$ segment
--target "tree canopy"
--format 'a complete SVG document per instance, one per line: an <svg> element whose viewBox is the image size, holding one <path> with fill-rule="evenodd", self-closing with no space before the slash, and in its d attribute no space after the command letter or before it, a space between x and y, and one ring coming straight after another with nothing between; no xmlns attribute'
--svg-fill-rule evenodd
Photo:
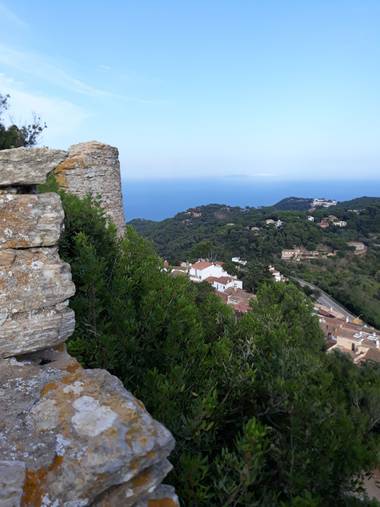
<svg viewBox="0 0 380 507"><path fill-rule="evenodd" d="M175 468L167 480L175 485L184 505L192 507L255 507L301 507L366 505L351 492L360 492L361 478L378 465L380 405L380 371L377 365L356 366L343 355L326 353L322 336L308 298L293 285L262 283L251 311L238 321L228 307L205 285L191 283L186 277L173 277L164 271L162 261L156 254L152 245L127 226L123 239L118 239L115 228L107 223L105 215L96 202L61 193L65 211L65 228L59 252L70 263L77 292L71 303L76 313L76 328L68 348L86 367L104 367L119 377L128 389L141 399L151 413L171 430L177 441L176 448L170 458Z"/></svg>
<svg viewBox="0 0 380 507"><path fill-rule="evenodd" d="M37 142L40 135L47 125L42 123L38 115L34 115L31 123L20 126L13 124L6 126L4 122L4 112L8 109L10 96L8 94L4 95L0 94L0 150L8 149L11 148L26 147L34 146Z"/></svg>

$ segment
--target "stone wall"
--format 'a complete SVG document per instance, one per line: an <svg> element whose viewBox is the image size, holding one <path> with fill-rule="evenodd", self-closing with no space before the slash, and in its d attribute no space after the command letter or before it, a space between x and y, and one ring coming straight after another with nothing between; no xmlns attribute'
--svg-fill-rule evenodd
<svg viewBox="0 0 380 507"><path fill-rule="evenodd" d="M126 391L119 380L104 370L86 370L66 352L64 342L73 332L75 320L68 303L75 290L69 266L59 258L57 247L64 216L59 197L55 193L35 194L35 185L44 181L48 173L67 158L67 153L57 150L19 148L0 152L0 507L82 507L86 506L111 507L149 507L160 506L174 507L180 505L173 489L160 483L172 467L167 459L174 446L174 440L169 431L149 415L143 404Z"/></svg>
<svg viewBox="0 0 380 507"><path fill-rule="evenodd" d="M93 197L99 197L102 206L113 222L117 227L119 234L123 232L125 225L121 187L120 164L118 158L118 149L114 147L94 141L77 144L70 147L67 156L54 170L58 184L64 189L73 194L82 197L90 193Z"/></svg>

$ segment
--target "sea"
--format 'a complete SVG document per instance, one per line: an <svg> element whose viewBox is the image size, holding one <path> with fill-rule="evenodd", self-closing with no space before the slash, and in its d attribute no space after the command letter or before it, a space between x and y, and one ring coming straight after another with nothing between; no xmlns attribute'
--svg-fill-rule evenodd
<svg viewBox="0 0 380 507"><path fill-rule="evenodd" d="M204 179L140 180L130 180L126 179L122 182L125 214L128 221L137 218L153 220L163 220L189 208L214 203L243 207L248 206L256 207L272 205L286 197L296 197L313 198L322 197L341 201L363 196L380 197L380 181L307 181L257 182L246 179L230 179L216 180Z"/></svg>

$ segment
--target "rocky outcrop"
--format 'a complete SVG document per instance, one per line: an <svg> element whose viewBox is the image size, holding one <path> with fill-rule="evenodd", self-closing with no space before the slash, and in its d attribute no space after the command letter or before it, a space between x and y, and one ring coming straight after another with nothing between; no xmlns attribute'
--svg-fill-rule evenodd
<svg viewBox="0 0 380 507"><path fill-rule="evenodd" d="M67 152L60 150L53 150L46 148L36 148L32 150L27 148L19 148L0 151L0 187L9 186L20 186L35 185L44 183L48 174L61 162L67 157Z"/></svg>
<svg viewBox="0 0 380 507"><path fill-rule="evenodd" d="M169 431L149 415L143 404L126 391L119 380L104 370L86 370L65 351L64 341L72 334L75 325L74 314L67 304L75 290L71 277L70 267L59 258L57 244L63 221L63 212L59 197L55 194L29 194L26 185L41 182L36 176L28 176L25 164L30 163L32 174L37 174L37 164L44 164L48 167L38 169L44 176L52 169L51 165L62 158L61 151L7 150L6 156L0 157L0 183L3 187L0 196L0 507L82 507L86 506L109 507L174 507L180 505L173 489L160 484L171 468L167 458L174 446L174 441Z"/></svg>
<svg viewBox="0 0 380 507"><path fill-rule="evenodd" d="M85 370L65 352L50 351L16 359L5 360L0 371L0 384L3 390L1 404L1 412L8 415L0 421L0 456L5 460L24 464L24 474L20 474L16 491L22 491L22 501L23 505L57 505L99 505L132 506L148 492L148 488L158 486L171 467L165 458L173 448L174 443L171 434L160 424L152 419L142 404L126 391L119 380L103 370ZM123 488L117 502L110 503L109 499L115 498L113 491L117 488Z"/></svg>
<svg viewBox="0 0 380 507"><path fill-rule="evenodd" d="M108 145L94 141L71 146L68 152L68 156L55 168L54 173L58 183L62 188L75 195L83 197L90 193L93 197L98 197L101 205L118 229L119 235L123 232L125 225L121 188L120 165L118 157L118 149Z"/></svg>

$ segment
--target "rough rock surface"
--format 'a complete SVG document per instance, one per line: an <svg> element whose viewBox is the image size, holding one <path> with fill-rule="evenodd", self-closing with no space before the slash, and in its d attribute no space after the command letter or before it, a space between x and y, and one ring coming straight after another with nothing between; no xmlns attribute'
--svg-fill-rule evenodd
<svg viewBox="0 0 380 507"><path fill-rule="evenodd" d="M50 350L17 359L5 359L0 362L0 413L8 415L0 420L0 455L3 462L17 463L18 474L10 485L17 495L22 490L22 505L67 506L77 505L122 506L132 506L150 490L156 487L171 468L166 459L174 446L174 441L168 430L151 418L142 404L126 391L119 380L103 370L85 370L65 352ZM114 490L119 490L119 495L113 495Z"/></svg>
<svg viewBox="0 0 380 507"><path fill-rule="evenodd" d="M20 148L4 150L0 150L0 186L37 185L45 182L47 175L61 162L67 157L67 152L62 150L54 150L46 148L24 148Z"/></svg>
<svg viewBox="0 0 380 507"><path fill-rule="evenodd" d="M137 503L134 507L178 507L180 506L178 497L175 492L174 487L162 484L158 487L151 493L142 500Z"/></svg>
<svg viewBox="0 0 380 507"><path fill-rule="evenodd" d="M58 195L53 193L21 195L19 194L5 193L0 195L0 248L21 248L41 246L48 246L57 245L62 227L64 215L60 199Z"/></svg>
<svg viewBox="0 0 380 507"><path fill-rule="evenodd" d="M18 250L12 249L0 250L0 314L7 312L11 315L15 315L20 312L25 312L50 307L69 299L76 292L72 280L70 266L59 258L56 246L50 248L34 248Z"/></svg>
<svg viewBox="0 0 380 507"><path fill-rule="evenodd" d="M75 323L73 311L67 307L68 300L75 292L75 288L72 282L70 267L60 260L56 247L44 248L0 249L0 357L6 357L34 351L58 344L67 339L73 332Z"/></svg>
<svg viewBox="0 0 380 507"><path fill-rule="evenodd" d="M125 225L121 188L120 165L118 158L118 150L114 147L94 141L71 146L69 150L68 156L54 171L59 186L71 193L83 197L90 194L94 197L99 197L100 203L106 212L118 229L119 235L123 232Z"/></svg>
<svg viewBox="0 0 380 507"><path fill-rule="evenodd" d="M57 345L65 341L73 333L75 326L75 321L74 312L67 306L69 302L64 302L49 308L19 313L15 315L10 315L6 312L0 314L0 358L9 357L44 349L49 346Z"/></svg>
<svg viewBox="0 0 380 507"><path fill-rule="evenodd" d="M85 370L65 352L64 341L72 334L75 324L74 314L67 304L75 290L69 266L58 257L57 245L63 221L63 211L59 197L54 194L29 194L27 186L41 183L57 162L66 158L63 151L41 149L17 149L0 152L0 196L0 507L83 507L91 505L99 507L177 507L178 500L172 488L160 484L172 467L167 458L175 444L171 433L148 414L144 406L125 389L119 380L103 370ZM89 149L90 155L77 158L75 163L93 164L97 168L109 165L115 170L118 150L96 143L97 156L86 142L84 152ZM96 172L97 184L102 191L100 172Z"/></svg>

